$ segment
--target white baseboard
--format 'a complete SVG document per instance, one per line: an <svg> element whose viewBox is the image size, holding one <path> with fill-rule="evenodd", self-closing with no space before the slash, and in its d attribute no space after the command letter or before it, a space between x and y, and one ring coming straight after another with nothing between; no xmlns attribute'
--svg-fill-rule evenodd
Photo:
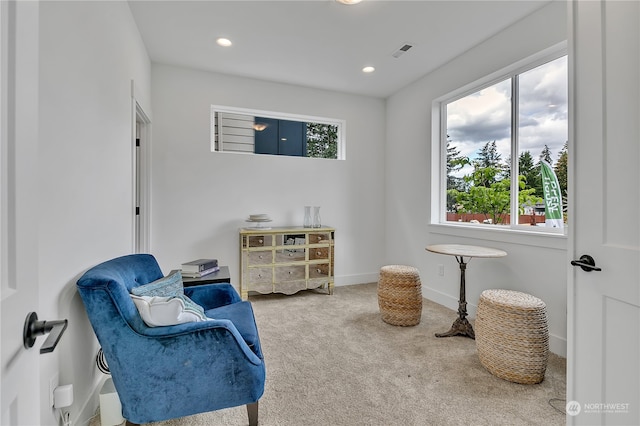
<svg viewBox="0 0 640 426"><path fill-rule="evenodd" d="M422 290L423 297L424 297L434 302L444 306L457 312L458 306L458 300L444 293L439 292L423 285ZM474 317L475 315L475 308L474 310ZM470 307L468 304L468 308Z"/></svg>
<svg viewBox="0 0 640 426"><path fill-rule="evenodd" d="M379 273L372 273L368 274L344 275L334 277L334 286L342 286L359 284L377 282L379 277Z"/></svg>
<svg viewBox="0 0 640 426"><path fill-rule="evenodd" d="M550 333L549 336L549 350L553 353L564 358L568 357L567 356L567 339Z"/></svg>
<svg viewBox="0 0 640 426"><path fill-rule="evenodd" d="M76 426L88 426L90 422L96 415L99 405L100 392L104 383L110 376L103 375L95 384L91 392L83 403L82 407L76 419L72 419L72 424Z"/></svg>

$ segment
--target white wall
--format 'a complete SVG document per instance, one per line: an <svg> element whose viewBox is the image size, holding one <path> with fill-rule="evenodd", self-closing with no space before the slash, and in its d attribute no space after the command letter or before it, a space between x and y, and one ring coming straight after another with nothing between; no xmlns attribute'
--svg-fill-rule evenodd
<svg viewBox="0 0 640 426"><path fill-rule="evenodd" d="M179 267L182 262L204 257L216 257L221 264L229 265L233 283L237 286L239 281L239 245L238 228L249 225L244 221L252 213L267 213L273 218L272 226L302 225L305 205L320 205L323 223L336 228L335 265L336 285L375 281L384 256L384 178L385 109L383 100L193 70L166 65L152 64L153 143L152 148L152 250L165 272ZM279 156L210 152L210 108L214 104L346 120L346 161Z"/></svg>
<svg viewBox="0 0 640 426"><path fill-rule="evenodd" d="M490 288L504 288L522 291L538 296L547 303L551 340L551 351L566 355L566 292L567 258L565 238L545 238L516 234L507 235L496 232L476 232L429 225L431 214L431 120L432 104L435 99L562 41L567 39L567 16L564 2L556 2L545 7L393 95L387 101L386 188L386 261L392 263L405 263L419 267L425 296L456 310L459 293L459 270L454 258L425 252L425 247L430 244L443 243L461 243L501 248L509 253L504 259L473 259L467 270L467 298L470 316L474 317L478 299L482 290ZM445 266L445 277L438 276L438 264Z"/></svg>
<svg viewBox="0 0 640 426"><path fill-rule="evenodd" d="M38 314L41 319L68 318L69 326L54 353L41 356L41 424L57 424L48 405L49 378L59 370L60 384L73 383L75 398L71 411L72 424L83 424L96 408L96 400L88 401L103 375L96 370L95 361L98 345L75 286L77 279L88 268L112 257L131 253L133 208L131 80L135 80L141 102L149 114L150 86L150 62L126 2L40 2L40 30L39 169L32 171L39 175L39 220L35 225L39 231L39 254L38 258L40 302Z"/></svg>

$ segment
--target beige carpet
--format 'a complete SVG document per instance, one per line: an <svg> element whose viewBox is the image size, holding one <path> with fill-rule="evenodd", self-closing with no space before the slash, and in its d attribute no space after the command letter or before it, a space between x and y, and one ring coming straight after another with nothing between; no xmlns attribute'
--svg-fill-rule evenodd
<svg viewBox="0 0 640 426"><path fill-rule="evenodd" d="M260 402L260 424L264 426L289 425L493 425L564 425L565 359L551 354L544 382L537 385L522 385L508 382L493 376L483 368L478 359L474 340L464 337L435 338L434 333L448 330L457 314L453 311L425 299L420 324L413 327L395 327L380 320L375 283L337 287L332 297L312 290L291 296L275 295L251 295L265 356L267 375L265 392ZM197 425L248 425L245 407L237 407L154 424L158 426Z"/></svg>

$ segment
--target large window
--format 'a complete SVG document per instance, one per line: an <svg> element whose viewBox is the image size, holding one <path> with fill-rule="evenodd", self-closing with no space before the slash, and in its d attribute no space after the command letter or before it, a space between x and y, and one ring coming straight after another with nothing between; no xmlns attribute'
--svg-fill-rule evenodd
<svg viewBox="0 0 640 426"><path fill-rule="evenodd" d="M490 83L467 90L440 103L441 124L441 168L443 172L440 223L461 222L488 226L518 228L535 226L536 231L552 230L557 233L566 226L568 111L568 77L566 56L557 56L536 61L506 74Z"/></svg>

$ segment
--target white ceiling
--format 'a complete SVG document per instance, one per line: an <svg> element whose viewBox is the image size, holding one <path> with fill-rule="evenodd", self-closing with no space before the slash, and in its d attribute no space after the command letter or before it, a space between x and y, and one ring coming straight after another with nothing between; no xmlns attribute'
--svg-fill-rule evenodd
<svg viewBox="0 0 640 426"><path fill-rule="evenodd" d="M385 1L365 0L358 5L346 6L331 0L301 1L173 1L157 0L151 1L129 0L130 7L152 61L198 69L312 87L384 98L462 53L546 4L548 0L527 1L523 0L499 1L473 0L417 1ZM398 59L391 55L406 42L414 46ZM214 41L219 37L229 38L234 44L228 48L219 47ZM375 66L376 72L366 75L360 70L367 65Z"/></svg>

